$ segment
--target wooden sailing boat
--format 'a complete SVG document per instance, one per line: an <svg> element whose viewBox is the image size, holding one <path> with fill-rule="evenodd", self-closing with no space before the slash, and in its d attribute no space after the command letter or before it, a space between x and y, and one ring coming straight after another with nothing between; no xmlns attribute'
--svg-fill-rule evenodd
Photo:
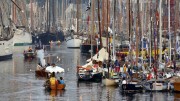
<svg viewBox="0 0 180 101"><path fill-rule="evenodd" d="M105 49L100 49L100 51L96 54L93 56L92 55L93 55L91 51L91 58L88 61L87 59L88 63L83 66L77 66L77 73L78 81L88 81L97 82L101 82L102 78L102 63L104 60L104 56L106 56L106 52ZM95 0L92 0L92 9L91 7L92 13L92 21L90 22L94 23L94 12ZM93 44L91 39L91 44L85 45L87 44L82 44L81 47L81 52L86 46L86 48L89 47L92 49L93 48ZM94 33L94 24L92 24L92 33L90 34ZM91 38L92 40L92 36L91 34ZM96 47L97 49L97 46Z"/></svg>
<svg viewBox="0 0 180 101"><path fill-rule="evenodd" d="M31 45L32 43L32 38L30 32L28 30L28 26L27 26L25 18L26 10L24 7L25 4L23 0L21 3L21 5L18 4L20 3L16 0L12 1L12 6L13 4L12 11L12 18L14 19L12 19L14 23L16 26L16 30L14 34L13 42L14 46L22 46ZM22 19L19 18L23 17L22 18Z"/></svg>
<svg viewBox="0 0 180 101"><path fill-rule="evenodd" d="M64 34L61 30L63 29L59 29L59 31L56 27L58 26L54 25L52 25L51 21L52 23L52 19L54 24L56 24L56 22L58 18L56 15L54 10L56 6L52 6L50 5L55 5L56 2L51 0L44 0L46 1L42 1L44 2L44 7L42 8L46 10L45 11L44 14L46 19L44 20L47 20L43 22L43 23L45 27L43 30L44 31L37 32L35 29L37 28L33 29L32 30L32 43L36 44L37 42L41 41L43 45L50 45L48 44L52 41L58 41L58 40L62 42L63 40L64 42ZM57 2L60 3L58 2L62 2L58 0ZM53 28L50 27L53 26ZM33 18L33 13L32 16ZM34 28L33 26L31 27ZM52 12L52 16L51 14ZM31 23L33 24L33 22Z"/></svg>
<svg viewBox="0 0 180 101"><path fill-rule="evenodd" d="M8 59L12 59L13 49L13 41L14 31L15 27L12 21L10 20L12 19L7 19L11 16L9 16L10 12L7 7L9 7L7 2L3 1L0 1L0 37L1 35L0 40L0 61L6 60Z"/></svg>
<svg viewBox="0 0 180 101"><path fill-rule="evenodd" d="M114 57L112 60L111 55L111 49L110 42L109 33L107 36L108 45L107 43L108 47L109 55L106 67L108 69L106 72L104 69L105 75L103 77L102 81L103 85L108 86L118 86L119 82L119 74L117 73L112 72L111 74L113 75L110 75L110 71L112 71L111 65L111 61L114 59L115 62L115 46L114 48L115 43L114 40L116 39L113 39L113 57ZM113 38L115 38L115 21L114 23L115 19L115 14L116 8L115 10L116 5L115 7L116 1L117 0L114 0L113 3L114 6L113 11L113 18L114 16L113 21L113 30L114 28L113 33ZM107 28L107 33L108 31L108 27L105 28ZM107 0L107 5L109 1ZM107 11L108 12L108 8ZM108 15L108 13L106 14ZM106 25L108 26L108 24ZM107 18L108 20L108 17Z"/></svg>
<svg viewBox="0 0 180 101"><path fill-rule="evenodd" d="M91 57L94 53L95 55L98 51L99 50L102 48L101 45L101 37L100 38L100 45L98 44L99 42L99 38L97 33L96 35L95 32L95 23L96 25L95 20L95 1L91 1L91 5L88 6L90 6L88 10L86 11L88 12L87 25L89 27L88 30L88 35L86 36L90 37L85 40L83 40L82 44L80 46L81 53L91 53ZM98 6L98 23L100 23L100 14L99 9L100 9ZM99 27L99 33L100 35L99 36L101 36L101 32L100 29L100 25ZM99 6L99 2L98 0L98 4ZM91 13L91 17L90 15Z"/></svg>

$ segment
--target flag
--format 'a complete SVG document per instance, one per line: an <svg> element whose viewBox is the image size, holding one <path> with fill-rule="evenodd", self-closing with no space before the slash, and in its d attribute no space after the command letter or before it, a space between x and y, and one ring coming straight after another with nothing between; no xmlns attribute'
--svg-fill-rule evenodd
<svg viewBox="0 0 180 101"><path fill-rule="evenodd" d="M156 11L156 19L158 22L159 18L159 13L160 12Z"/></svg>

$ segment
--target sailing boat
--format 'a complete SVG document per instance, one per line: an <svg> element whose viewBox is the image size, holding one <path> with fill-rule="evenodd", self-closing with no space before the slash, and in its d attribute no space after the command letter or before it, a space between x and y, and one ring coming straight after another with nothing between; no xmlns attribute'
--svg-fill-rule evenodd
<svg viewBox="0 0 180 101"><path fill-rule="evenodd" d="M59 1L61 0L55 1L57 0L44 0L44 1L33 1L36 2L41 2L41 3L37 3L37 5L41 11L40 12L42 11L43 18L41 18L41 16L38 17L40 18L36 18L39 19L43 19L41 23L42 24L38 26L38 25L34 27L33 21L33 16L30 18L32 19L31 22L32 28L31 28L33 36L32 37L32 43L35 44L40 41L41 41L43 45L49 45L51 41L55 42L56 40L57 42L60 41L60 42L64 41L64 34L60 27L57 27L58 20L57 22L58 17L56 16L56 12L54 11L58 11L56 9L57 5L58 7L60 6L55 4L59 4L59 3L64 1L65 0ZM43 6L42 9L41 9L41 5L38 5L42 3L43 2ZM38 30L40 29L42 30L38 32L37 30ZM34 14L32 10L32 15ZM41 27L43 28L40 28Z"/></svg>
<svg viewBox="0 0 180 101"><path fill-rule="evenodd" d="M107 45L109 53L108 55L109 55L107 60L108 60L106 64L106 66L107 70L104 70L104 74L106 74L102 76L104 77L102 80L103 85L108 86L118 86L119 82L119 74L116 72L109 72L114 70L111 68L111 62L112 60L115 61L115 21L114 23L115 19L115 8L116 0L113 1L114 6L113 11L114 9L113 16L114 16L113 23L113 57L112 59L110 55L111 53L111 45L110 47L111 43L110 45L111 38L109 34L107 36L107 43L108 43ZM107 28L107 33L108 31L108 27ZM108 24L106 25L108 26ZM107 3L108 5L108 2ZM108 9L107 10L108 12ZM108 20L108 17L107 18Z"/></svg>
<svg viewBox="0 0 180 101"><path fill-rule="evenodd" d="M99 41L98 35L95 34L95 30L96 26L95 25L95 20L94 22L95 18L95 6L92 1L92 5L91 7L91 3L89 0L89 4L86 11L87 12L89 13L87 17L87 26L89 27L88 31L89 29L88 33L90 34L88 34L86 40L85 37L81 45L80 46L81 53L91 53L91 55L92 57L92 54L96 54L101 47L99 44L98 39ZM98 8L98 17L99 15L99 6ZM100 24L100 19L99 22ZM99 31L100 33L100 28ZM91 14L91 18L90 16ZM101 34L100 35L101 37Z"/></svg>
<svg viewBox="0 0 180 101"><path fill-rule="evenodd" d="M5 19L10 17L7 17L7 8L2 7L4 5L6 5L6 7L8 6L2 1L1 0L0 7L0 23L1 21L0 26L0 61L9 59L13 58L12 57L13 52L12 54L13 39L14 33L12 23L10 20L11 19ZM3 10L1 9L3 8Z"/></svg>
<svg viewBox="0 0 180 101"><path fill-rule="evenodd" d="M70 28L67 32L66 39L65 37L66 43L68 48L80 48L80 44L82 43L82 37L79 32L79 3L80 5L79 0L76 1L76 7L77 5L76 10L77 10L76 14L76 18L78 19L75 19L76 25L75 23L76 27L76 28L73 26L72 21L73 17L72 19L72 14L73 4L70 4L69 7L70 8L69 11L71 13L70 24Z"/></svg>
<svg viewBox="0 0 180 101"><path fill-rule="evenodd" d="M25 25L21 26L17 26L17 28L14 34L13 43L14 46L22 46L31 45L32 43L32 37L30 33L26 31L26 29ZM16 11L17 9L16 5L17 7L17 2L13 1L12 3L13 3L12 11L13 17L13 21L15 24L16 26L17 24L17 18L16 20L17 17ZM20 9L20 12L23 17L25 17L25 13L23 8L25 7L22 5L26 5L24 3L24 1L21 2L22 8L20 8L18 6L18 11ZM25 18L23 18L23 22L24 22L25 22ZM26 23L24 23L22 23L24 24Z"/></svg>

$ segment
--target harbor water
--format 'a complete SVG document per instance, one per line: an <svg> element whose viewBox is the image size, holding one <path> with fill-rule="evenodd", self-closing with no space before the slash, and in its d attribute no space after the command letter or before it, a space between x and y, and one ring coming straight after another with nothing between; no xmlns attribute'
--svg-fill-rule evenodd
<svg viewBox="0 0 180 101"><path fill-rule="evenodd" d="M23 53L24 49L28 47L20 46L15 46L14 49L13 59L5 61L1 61L0 64L0 101L180 101L180 93L166 92L152 92L134 93L126 94L128 93L123 93L121 92L119 87L106 87L99 83L81 82L77 83L76 70L76 66L85 64L86 60L90 57L86 54L82 54L80 53L80 49L68 49L65 44L66 43L62 43L60 46L46 47L46 52L49 57L50 57L48 61L53 62L57 65L65 69L65 73L61 74L64 78L66 84L66 88L65 90L53 91L46 91L43 86L45 79L41 78L36 78L35 75L36 66L38 62L38 60L36 59L24 60Z"/></svg>

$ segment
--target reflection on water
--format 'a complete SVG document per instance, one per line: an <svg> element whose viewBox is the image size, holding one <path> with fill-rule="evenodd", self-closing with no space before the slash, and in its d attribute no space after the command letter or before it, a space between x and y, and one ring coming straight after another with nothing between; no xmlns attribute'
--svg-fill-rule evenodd
<svg viewBox="0 0 180 101"><path fill-rule="evenodd" d="M47 54L51 54L51 58L50 61L52 62L56 62L57 65L65 69L65 73L63 75L66 85L66 90L53 91L48 91L44 90L43 83L44 85L44 79L38 78L36 78L34 72L36 68L37 60L38 59L32 60L24 60L23 53L22 55L23 50L28 47L16 47L14 51L13 58L12 60L8 60L6 61L0 62L0 81L1 79L0 86L0 100L3 101L43 101L47 100L54 101L172 101L176 101L180 100L179 94L177 93L154 92L138 93L133 94L121 93L119 88L101 86L103 85L100 83L87 83L89 82L83 83L85 82L79 83L77 82L76 73L76 66L85 64L85 60L90 57L85 55L80 54L80 50L78 49L67 49L65 45L61 45L60 47L46 47ZM56 61L57 59L57 55L60 59L60 61Z"/></svg>
<svg viewBox="0 0 180 101"><path fill-rule="evenodd" d="M174 101L180 101L180 93L175 93L174 96Z"/></svg>

